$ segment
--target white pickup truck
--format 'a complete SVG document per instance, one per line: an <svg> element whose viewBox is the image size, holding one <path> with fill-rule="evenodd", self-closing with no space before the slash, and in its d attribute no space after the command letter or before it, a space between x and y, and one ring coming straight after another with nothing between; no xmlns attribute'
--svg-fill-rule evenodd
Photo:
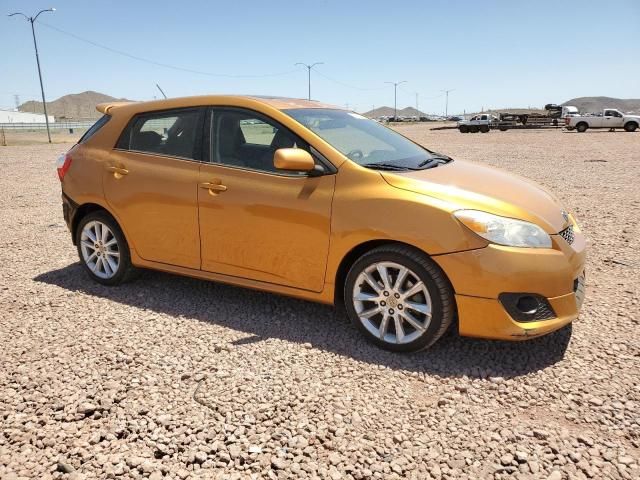
<svg viewBox="0 0 640 480"><path fill-rule="evenodd" d="M616 109L606 108L603 112L596 115L582 115L565 117L565 125L568 131L574 129L580 132L584 132L589 128L605 128L609 129L622 128L628 132L633 132L640 127L640 115L628 115L623 113Z"/></svg>
<svg viewBox="0 0 640 480"><path fill-rule="evenodd" d="M458 121L457 126L461 133L475 133L480 132L485 133L489 132L492 123L497 122L498 118L493 115L484 113L482 114L478 114L472 117L471 119Z"/></svg>

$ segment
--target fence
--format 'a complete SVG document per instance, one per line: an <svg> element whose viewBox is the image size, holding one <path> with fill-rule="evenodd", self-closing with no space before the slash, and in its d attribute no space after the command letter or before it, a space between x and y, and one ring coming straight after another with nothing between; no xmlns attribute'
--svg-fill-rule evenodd
<svg viewBox="0 0 640 480"><path fill-rule="evenodd" d="M0 130L46 130L46 123L0 123ZM60 122L50 123L49 126L51 130L60 129L87 129L93 125L94 121L80 121L78 122Z"/></svg>

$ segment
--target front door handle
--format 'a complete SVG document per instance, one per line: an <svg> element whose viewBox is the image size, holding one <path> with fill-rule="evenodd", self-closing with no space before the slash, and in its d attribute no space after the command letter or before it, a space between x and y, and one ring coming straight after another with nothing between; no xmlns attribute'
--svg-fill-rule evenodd
<svg viewBox="0 0 640 480"><path fill-rule="evenodd" d="M216 183L206 182L200 184L200 187L209 190L210 195L215 195L219 193L224 192L228 189L227 188L226 186L221 184L222 183Z"/></svg>
<svg viewBox="0 0 640 480"><path fill-rule="evenodd" d="M107 166L106 169L114 174L114 177L119 178L123 176L128 174L130 172L126 169L121 167L113 166Z"/></svg>

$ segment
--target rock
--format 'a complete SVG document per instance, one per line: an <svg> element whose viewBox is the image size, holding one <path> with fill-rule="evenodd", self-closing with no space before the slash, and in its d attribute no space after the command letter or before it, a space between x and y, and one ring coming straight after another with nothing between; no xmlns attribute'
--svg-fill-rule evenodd
<svg viewBox="0 0 640 480"><path fill-rule="evenodd" d="M562 475L560 471L556 470L555 470L551 472L551 473L547 478L547 480L562 480Z"/></svg>
<svg viewBox="0 0 640 480"><path fill-rule="evenodd" d="M511 454L509 453L502 456L501 456L500 460L502 465L507 466L512 464L514 460L514 456Z"/></svg>
<svg viewBox="0 0 640 480"><path fill-rule="evenodd" d="M73 466L65 460L59 460L57 464L57 471L64 473L70 473L74 471L75 470Z"/></svg>
<svg viewBox="0 0 640 480"><path fill-rule="evenodd" d="M285 470L288 466L288 462L283 458L274 456L271 460L271 465L276 469L281 470Z"/></svg>
<svg viewBox="0 0 640 480"><path fill-rule="evenodd" d="M88 402L85 402L80 404L77 408L77 413L85 416L89 416L93 414L97 409L97 406L92 403Z"/></svg>

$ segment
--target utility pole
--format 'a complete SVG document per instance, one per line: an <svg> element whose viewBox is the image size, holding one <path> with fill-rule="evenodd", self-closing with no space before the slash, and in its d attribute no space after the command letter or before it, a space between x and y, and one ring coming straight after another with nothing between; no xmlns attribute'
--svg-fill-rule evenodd
<svg viewBox="0 0 640 480"><path fill-rule="evenodd" d="M445 117L449 116L448 115L448 100L449 92L455 91L453 90L455 89L451 89L447 90L440 90L446 94L445 113Z"/></svg>
<svg viewBox="0 0 640 480"><path fill-rule="evenodd" d="M20 101L20 96L17 94L14 95L14 99L16 110L17 111L19 111Z"/></svg>
<svg viewBox="0 0 640 480"><path fill-rule="evenodd" d="M323 62L317 62L312 64L308 64L300 62L299 62L294 65L296 66L301 65L307 68L308 72L308 100L311 100L311 89L310 72L313 67L317 65L321 65L325 63Z"/></svg>
<svg viewBox="0 0 640 480"><path fill-rule="evenodd" d="M383 83L392 84L394 87L394 121L397 121L397 89L398 85L400 85L404 83L407 83L407 81L401 81L399 82L385 82Z"/></svg>
<svg viewBox="0 0 640 480"><path fill-rule="evenodd" d="M17 12L10 14L7 16L21 15L30 22L32 31L37 64L39 78L42 98L44 112L48 138L48 142L51 143L51 139L49 123L42 77L37 45L34 26L34 23L37 19L39 15L45 12L55 12L55 8L50 8L39 11L35 16L29 17L23 13Z"/></svg>

